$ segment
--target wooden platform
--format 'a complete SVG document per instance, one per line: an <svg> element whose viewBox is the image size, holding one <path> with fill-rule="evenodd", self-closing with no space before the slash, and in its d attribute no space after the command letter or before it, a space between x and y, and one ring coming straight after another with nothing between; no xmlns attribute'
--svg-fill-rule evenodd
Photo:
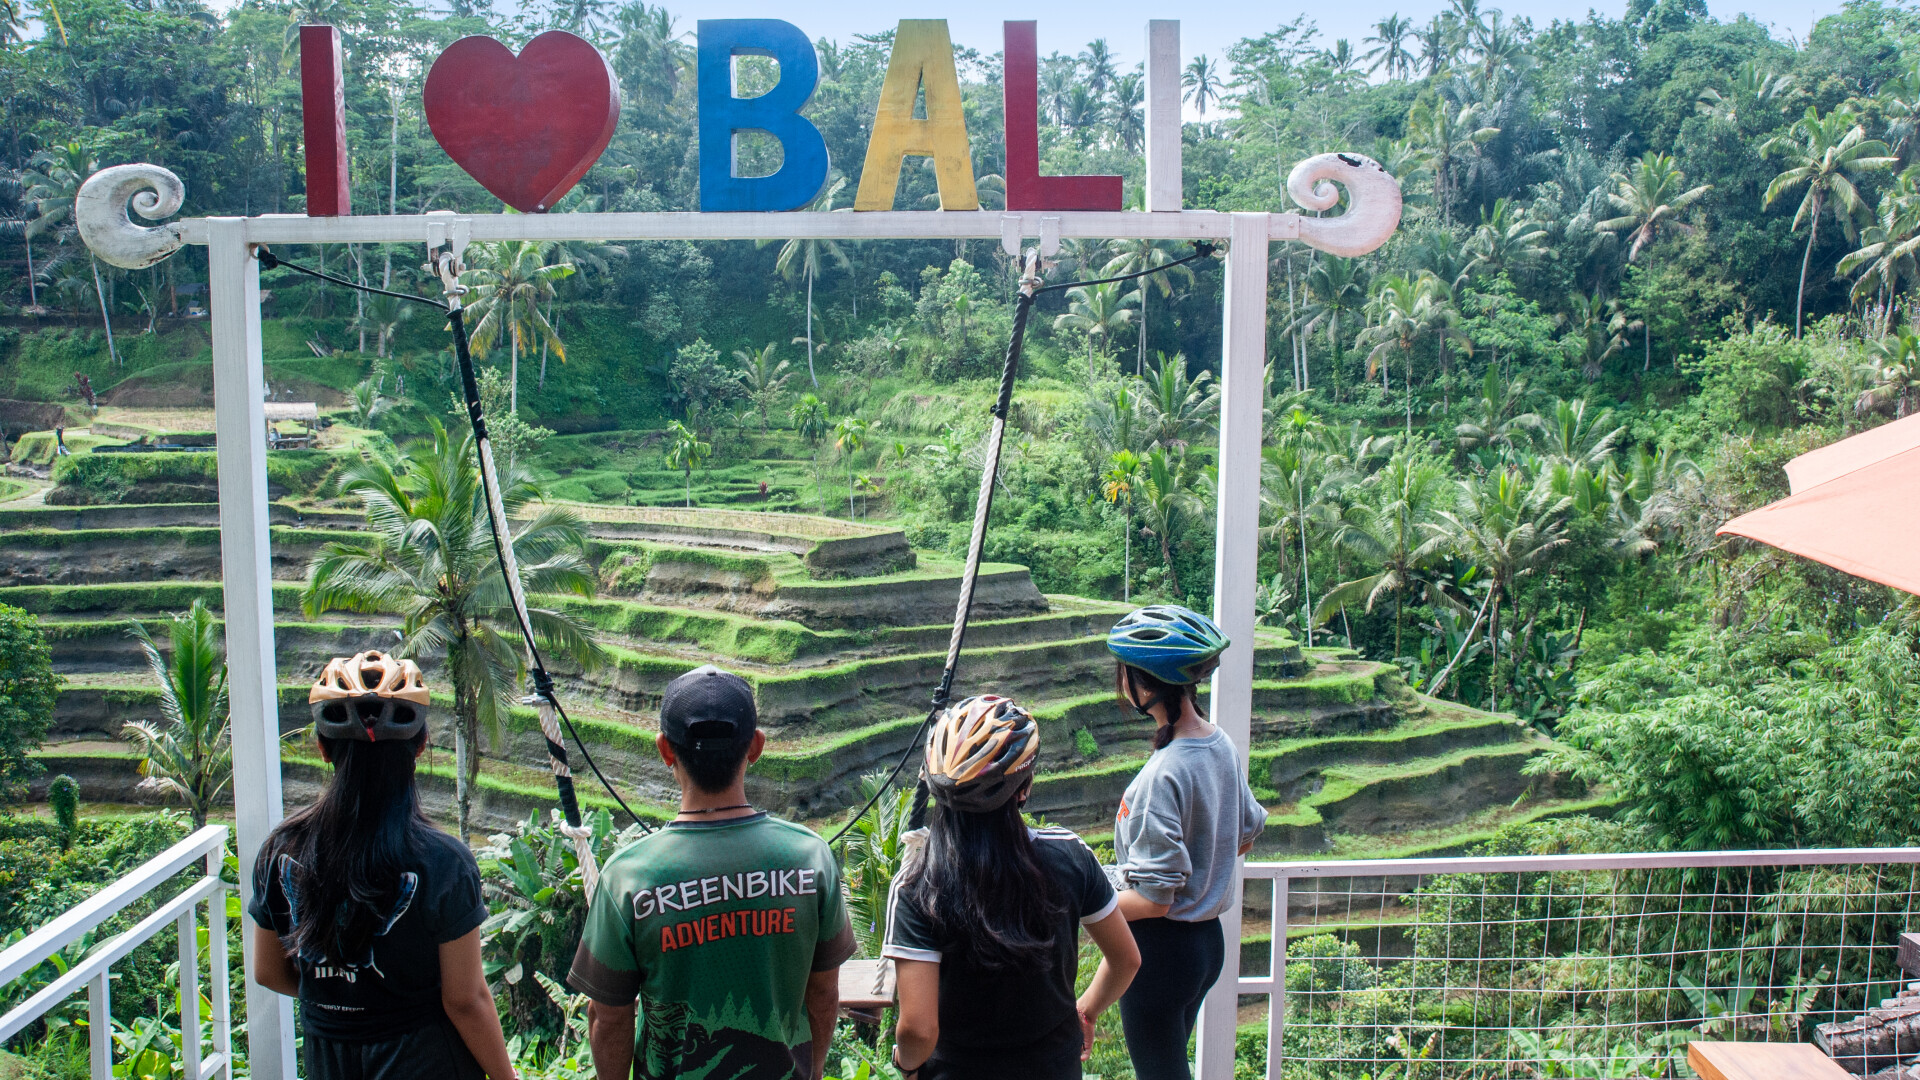
<svg viewBox="0 0 1920 1080"><path fill-rule="evenodd" d="M1813 1045L1793 1043L1732 1042L1701 1041L1688 1044L1688 1063L1703 1080L1856 1080L1853 1076Z"/></svg>
<svg viewBox="0 0 1920 1080"><path fill-rule="evenodd" d="M860 1013L877 1017L880 1011L893 1005L896 991L893 965L889 961L858 959L845 962L839 970L839 986L840 1006L843 1013Z"/></svg>

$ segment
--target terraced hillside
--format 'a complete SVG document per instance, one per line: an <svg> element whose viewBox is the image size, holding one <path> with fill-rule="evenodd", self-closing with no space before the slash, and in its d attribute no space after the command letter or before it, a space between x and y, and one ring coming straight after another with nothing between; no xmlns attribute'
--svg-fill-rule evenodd
<svg viewBox="0 0 1920 1080"><path fill-rule="evenodd" d="M559 673L577 727L598 761L639 802L658 809L672 800L671 780L651 749L660 692L671 678L705 661L736 669L753 683L771 744L749 781L754 800L818 822L843 814L856 799L861 777L892 763L913 733L941 668L960 567L909 549L900 532L793 514L585 506L603 588L597 599L547 598L600 628L611 660L597 670ZM1273 813L1263 852L1355 852L1392 844L1442 850L1501 822L1584 806L1574 791L1543 790L1519 768L1541 745L1508 720L1417 697L1393 668L1334 650L1304 650L1283 634L1263 631L1256 642L1254 784ZM155 696L126 622L182 609L198 597L219 605L217 520L211 504L0 508L0 600L41 615L68 683L44 758L50 772L75 774L91 801L138 801L133 757L117 736L123 723L156 715ZM1102 634L1124 608L1116 603L1040 594L1021 566L985 567L957 689L1007 693L1033 706L1044 724L1044 763L1031 808L1091 833L1104 832L1124 787L1148 753L1149 729L1116 706ZM283 732L306 724L305 689L327 657L394 643L397 619L353 614L306 619L297 602L307 560L323 542L359 528L359 515L276 505L273 562ZM486 819L499 824L552 803L542 744L532 712L519 709L484 761L478 803ZM318 775L312 749L294 739L286 747L290 797L303 798ZM452 756L443 737L428 763L438 810L446 807ZM583 783L587 803L607 803L599 789Z"/></svg>

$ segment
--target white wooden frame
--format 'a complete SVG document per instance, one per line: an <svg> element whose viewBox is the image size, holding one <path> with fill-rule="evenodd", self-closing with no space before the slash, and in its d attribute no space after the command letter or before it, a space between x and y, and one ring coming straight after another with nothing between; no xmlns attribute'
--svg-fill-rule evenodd
<svg viewBox="0 0 1920 1080"><path fill-rule="evenodd" d="M1214 680L1214 716L1247 756L1249 735L1269 241L1297 240L1332 254L1352 257L1376 249L1397 227L1402 206L1398 185L1377 163L1355 154L1323 154L1299 163L1286 182L1293 201L1313 212L1334 209L1346 195L1346 212L1327 218L1290 213L1227 213L1179 210L1178 24L1159 20L1149 27L1149 102L1171 97L1176 115L1150 109L1149 212L628 213L529 215L433 213L322 218L295 215L186 219L146 228L131 221L128 206L154 221L179 210L185 189L176 176L152 164L114 166L88 179L76 203L77 225L90 248L112 264L136 268L153 265L184 244L206 245L209 255L222 557L234 748L237 851L243 872L282 813L271 593L257 245L421 242L430 251L450 244L457 256L475 240L998 239L1016 257L1028 239L1050 256L1064 238L1207 240L1227 243L1215 615L1234 642ZM252 1071L259 1080L292 1080L296 1073L290 1000L249 982L247 998ZM1229 948L1225 970L1201 1015L1201 1080L1231 1080L1238 951ZM1224 921L1230 940L1238 940L1238 903ZM250 893L250 875L241 873L242 894Z"/></svg>

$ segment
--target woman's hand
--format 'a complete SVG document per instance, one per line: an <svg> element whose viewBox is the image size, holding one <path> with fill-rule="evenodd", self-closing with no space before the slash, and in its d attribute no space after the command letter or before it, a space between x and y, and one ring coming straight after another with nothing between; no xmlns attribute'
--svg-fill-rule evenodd
<svg viewBox="0 0 1920 1080"><path fill-rule="evenodd" d="M1083 1031L1083 1049L1080 1058L1083 1062L1090 1060L1092 1050L1096 1036L1097 1016L1088 1014L1083 1008L1077 1008L1078 1015Z"/></svg>
<svg viewBox="0 0 1920 1080"><path fill-rule="evenodd" d="M1096 974L1076 1004L1083 1032L1083 1049L1081 1060L1088 1061L1095 1039L1095 1025L1099 1016L1124 993L1140 966L1140 956L1126 916L1122 910L1116 909L1106 917L1085 927L1089 936L1102 953L1102 959Z"/></svg>

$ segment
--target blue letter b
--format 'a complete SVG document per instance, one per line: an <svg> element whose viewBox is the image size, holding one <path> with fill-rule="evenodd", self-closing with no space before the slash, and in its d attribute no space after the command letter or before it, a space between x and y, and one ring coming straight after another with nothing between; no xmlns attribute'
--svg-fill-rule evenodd
<svg viewBox="0 0 1920 1080"><path fill-rule="evenodd" d="M804 208L823 188L828 172L828 150L816 126L798 114L817 86L818 66L812 44L795 25L775 19L741 19L733 20L700 20L697 25L697 74L700 204L702 211L784 211ZM746 178L734 175L734 134L744 130L766 131L782 143L784 158L781 168L770 176ZM749 54L771 56L780 66L779 84L762 96L744 99L733 96L732 57Z"/></svg>

